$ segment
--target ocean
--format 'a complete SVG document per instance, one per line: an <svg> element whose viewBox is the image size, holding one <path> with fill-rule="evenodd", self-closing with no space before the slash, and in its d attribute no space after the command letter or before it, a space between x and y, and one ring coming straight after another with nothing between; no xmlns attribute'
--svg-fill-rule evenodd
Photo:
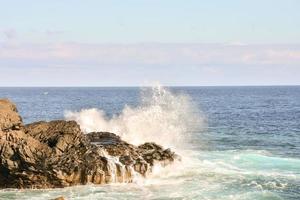
<svg viewBox="0 0 300 200"><path fill-rule="evenodd" d="M279 199L294 200L300 200L300 86L274 86L212 87L164 87L158 86L153 88L119 87L21 88L0 88L0 98L8 98L15 102L25 124L36 121L60 119L76 120L84 132L97 131L110 131L119 135L125 140L134 144L140 144L144 142L155 142L171 148L181 155L182 161L165 168L156 167L148 178L137 177L132 184L114 183L106 185L90 185L70 187L61 189L33 190L28 189L24 190L8 189L0 190L0 199L51 199L62 195L67 199L171 199L238 200L275 200Z"/></svg>

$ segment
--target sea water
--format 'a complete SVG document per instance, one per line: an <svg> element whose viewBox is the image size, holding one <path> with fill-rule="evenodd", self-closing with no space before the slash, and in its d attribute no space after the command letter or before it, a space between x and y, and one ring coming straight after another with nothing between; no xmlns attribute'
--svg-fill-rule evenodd
<svg viewBox="0 0 300 200"><path fill-rule="evenodd" d="M145 142L155 142L173 149L182 156L182 161L165 168L155 166L153 172L146 179L136 176L133 183L115 183L107 185L90 185L70 187L62 189L32 190L28 189L24 190L8 189L0 190L0 199L51 199L62 195L67 199L218 199L235 199L239 200L266 199L300 199L300 86L236 87L178 87L164 88L159 86L152 88L137 88L133 87L107 88L0 88L0 98L7 97L16 103L25 123L43 120L65 119L77 121L84 132L97 131L111 131L119 135L125 140L136 145Z"/></svg>

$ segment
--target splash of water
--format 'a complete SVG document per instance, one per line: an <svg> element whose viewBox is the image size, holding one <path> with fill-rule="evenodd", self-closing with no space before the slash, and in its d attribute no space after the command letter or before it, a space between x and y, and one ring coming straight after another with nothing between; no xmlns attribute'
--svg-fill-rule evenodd
<svg viewBox="0 0 300 200"><path fill-rule="evenodd" d="M85 133L95 131L106 131L116 133L128 142L137 145L146 142L154 142L163 146L166 147L178 148L187 143L191 132L196 128L200 128L203 123L203 119L199 113L199 111L192 101L189 96L181 94L175 94L160 85L150 88L142 88L141 93L141 101L138 107L125 106L121 114L108 118L105 112L96 108L88 109L84 109L78 112L66 111L65 116L67 120L74 120L78 122Z"/></svg>

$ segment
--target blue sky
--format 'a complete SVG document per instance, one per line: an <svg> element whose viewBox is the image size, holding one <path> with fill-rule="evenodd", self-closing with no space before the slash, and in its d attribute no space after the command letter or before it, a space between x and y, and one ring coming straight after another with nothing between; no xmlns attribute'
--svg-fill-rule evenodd
<svg viewBox="0 0 300 200"><path fill-rule="evenodd" d="M299 76L300 72L300 0L213 0L209 1L199 0L91 0L81 1L77 0L27 1L0 1L0 86L16 86L20 85L37 86L108 86L147 85L157 81L167 85L273 85L300 84Z"/></svg>

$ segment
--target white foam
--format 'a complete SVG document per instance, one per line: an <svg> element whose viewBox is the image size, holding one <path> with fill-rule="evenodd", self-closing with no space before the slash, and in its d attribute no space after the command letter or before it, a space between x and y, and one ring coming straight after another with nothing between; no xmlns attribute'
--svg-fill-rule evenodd
<svg viewBox="0 0 300 200"><path fill-rule="evenodd" d="M187 143L189 138L189 133L203 124L203 120L196 106L194 106L189 96L181 94L175 94L159 85L152 88L143 88L141 91L141 102L139 106L135 107L129 106L125 106L121 113L110 118L107 118L106 113L98 108L86 109L77 112L71 111L65 111L65 118L68 120L74 120L79 123L84 132L101 131L109 131L117 134L130 143L138 145L147 142L154 142L162 145L165 147L177 148Z"/></svg>

